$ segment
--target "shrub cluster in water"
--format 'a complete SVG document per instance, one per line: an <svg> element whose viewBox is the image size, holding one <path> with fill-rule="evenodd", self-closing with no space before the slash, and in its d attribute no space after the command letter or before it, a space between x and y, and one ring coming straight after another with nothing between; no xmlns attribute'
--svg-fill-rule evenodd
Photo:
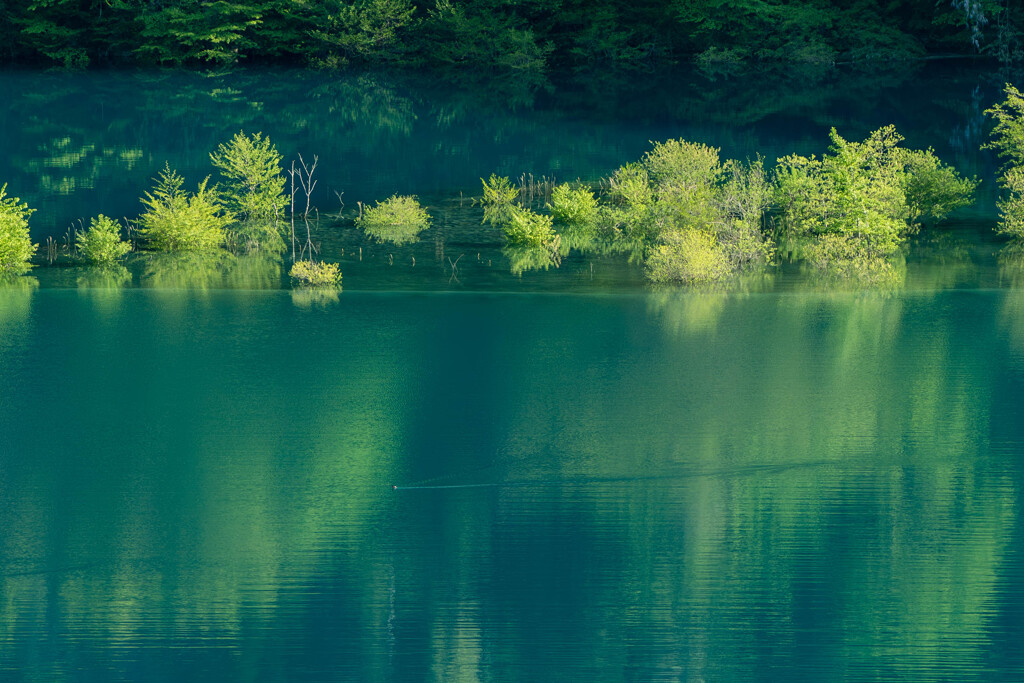
<svg viewBox="0 0 1024 683"><path fill-rule="evenodd" d="M892 258L907 237L924 222L937 221L971 202L978 180L964 178L934 155L933 150L905 150L895 129L887 125L859 142L845 141L833 128L829 152L820 158L791 155L778 159L774 170L767 171L763 160L721 160L718 148L678 139L657 143L639 161L619 167L595 195L593 187L578 183L546 187L542 206L507 179L493 175L483 183L484 221L502 229L514 273L557 265L570 247L625 253L642 262L650 281L693 283L719 280L750 265L773 261L781 250L835 276L882 282L894 275ZM200 253L232 248L278 254L285 248L285 178L279 153L267 137L240 132L209 156L221 178L213 185L209 176L189 192L181 175L167 165L141 200L145 210L136 223L144 247L158 251ZM1024 237L1024 96L1007 85L1007 102L989 110L998 120L992 145L1009 161L1002 180L1008 196L1000 202L1000 230ZM357 222L374 239L400 244L413 241L431 219L415 197L395 195L364 210ZM36 248L28 236L30 209L16 198L9 198L0 186L0 275L25 273ZM131 250L119 223L100 215L84 231L76 231L79 256L90 263L113 265ZM291 277L303 285L335 285L341 280L337 265L307 259L295 262ZM304 190L313 188L308 173L299 178Z"/></svg>
<svg viewBox="0 0 1024 683"><path fill-rule="evenodd" d="M582 237L609 248L628 251L643 258L647 275L654 282L704 282L718 280L746 266L775 259L780 242L815 267L859 275L884 274L891 270L890 258L922 221L943 219L950 212L971 203L978 180L963 178L928 150L909 150L899 146L903 139L888 125L861 142L846 142L833 128L830 152L821 158L791 155L778 160L774 173L768 174L760 157L752 161L720 160L719 149L679 139L657 143L640 161L620 167L610 178L599 200L588 186L563 184L552 189L548 215L538 213L521 201L519 191L505 178L493 176L484 183L484 220L502 228L509 246L556 254L564 235L579 243Z"/></svg>
<svg viewBox="0 0 1024 683"><path fill-rule="evenodd" d="M374 207L366 207L364 213L357 221L367 234L379 241L385 241L400 245L414 241L419 233L429 226L430 216L420 205L415 197L394 195L383 202L378 202Z"/></svg>
<svg viewBox="0 0 1024 683"><path fill-rule="evenodd" d="M5 183L0 188L0 277L23 274L30 269L29 261L38 246L31 243L28 226L28 219L33 210L16 197L7 197L6 192L7 187Z"/></svg>

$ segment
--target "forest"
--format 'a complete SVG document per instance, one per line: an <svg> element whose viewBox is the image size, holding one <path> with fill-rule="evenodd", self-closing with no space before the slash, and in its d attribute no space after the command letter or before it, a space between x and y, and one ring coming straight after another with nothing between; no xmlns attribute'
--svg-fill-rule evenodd
<svg viewBox="0 0 1024 683"><path fill-rule="evenodd" d="M349 65L541 71L549 68L591 70L613 67L644 68L683 62L713 65L776 63L826 64L904 60L929 56L978 55L1008 63L1023 57L1024 4L1011 0L711 0L613 0L596 5L578 0L137 0L34 0L0 4L0 62L79 68L123 64L220 67L240 63L282 63L341 69Z"/></svg>

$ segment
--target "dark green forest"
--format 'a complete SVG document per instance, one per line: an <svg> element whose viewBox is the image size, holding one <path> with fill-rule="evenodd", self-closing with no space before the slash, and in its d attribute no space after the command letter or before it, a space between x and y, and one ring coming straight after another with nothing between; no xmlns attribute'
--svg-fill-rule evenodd
<svg viewBox="0 0 1024 683"><path fill-rule="evenodd" d="M692 61L709 66L794 62L818 64L901 60L936 55L980 55L1006 62L1021 59L1024 4L1016 0L609 0L600 3L572 0L32 0L0 2L0 59L5 62L80 67L116 64L222 66L243 62L273 62L341 68L350 65L475 68L499 70L600 69L612 66L641 67Z"/></svg>

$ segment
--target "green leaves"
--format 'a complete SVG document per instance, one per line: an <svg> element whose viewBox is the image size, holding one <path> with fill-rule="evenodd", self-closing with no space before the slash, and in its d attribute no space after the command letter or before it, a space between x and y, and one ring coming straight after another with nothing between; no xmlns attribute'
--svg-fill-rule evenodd
<svg viewBox="0 0 1024 683"><path fill-rule="evenodd" d="M85 231L75 231L75 242L80 256L89 263L108 266L116 263L131 251L131 246L129 242L121 239L121 226L115 221L101 214L91 220L89 228Z"/></svg>
<svg viewBox="0 0 1024 683"><path fill-rule="evenodd" d="M953 210L971 204L977 180L960 178L955 169L941 163L931 150L915 151L898 147L903 139L891 125L877 130L862 142L848 142L832 128L830 153L820 160L793 155L779 159L775 177L775 197L783 232L792 235L816 238L827 234L856 239L864 256L882 256L894 252L920 217L928 216L938 221ZM828 254L852 253L846 241L843 250L829 249Z"/></svg>
<svg viewBox="0 0 1024 683"><path fill-rule="evenodd" d="M996 120L996 125L991 134L991 140L981 148L996 149L1000 157L1004 159L1004 171L999 181L1005 190L1004 195L999 201L1000 220L997 231L1018 238L1024 237L1024 95L1008 82L1005 87L1006 100L993 106L985 112Z"/></svg>
<svg viewBox="0 0 1024 683"><path fill-rule="evenodd" d="M196 193L190 194L182 189L183 178L167 165L156 181L155 187L140 200L147 210L139 219L143 234L152 248L164 251L182 251L195 252L216 249L224 244L227 226L231 224L233 218L223 205L216 188L208 188L209 176L199 184Z"/></svg>
<svg viewBox="0 0 1024 683"><path fill-rule="evenodd" d="M282 213L285 202L285 180L280 163L281 157L269 138L263 138L260 131L249 137L241 130L228 143L219 145L216 151L209 155L213 166L219 169L225 180L225 202L229 210L242 220L263 219L272 219Z"/></svg>
<svg viewBox="0 0 1024 683"><path fill-rule="evenodd" d="M32 244L28 226L28 219L34 211L16 197L7 197L6 192L7 184L0 186L0 275L21 275L31 268L29 261L37 249L37 245Z"/></svg>
<svg viewBox="0 0 1024 683"><path fill-rule="evenodd" d="M394 195L383 202L379 202L374 206L365 208L363 215L357 222L371 237L398 245L414 242L418 234L429 226L430 216L420 205L415 197Z"/></svg>

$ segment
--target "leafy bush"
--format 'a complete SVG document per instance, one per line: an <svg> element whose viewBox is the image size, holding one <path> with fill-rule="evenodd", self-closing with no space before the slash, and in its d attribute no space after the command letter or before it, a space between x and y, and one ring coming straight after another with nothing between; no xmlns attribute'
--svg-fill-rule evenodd
<svg viewBox="0 0 1024 683"><path fill-rule="evenodd" d="M226 228L233 222L232 215L226 211L216 190L207 187L209 178L200 183L196 193L191 195L182 189L183 178L166 165L157 180L152 193L147 192L141 201L147 210L139 219L143 236L153 248L163 251L204 251L218 248L225 242Z"/></svg>
<svg viewBox="0 0 1024 683"><path fill-rule="evenodd" d="M908 210L902 182L901 154L897 147L902 139L891 125L874 132L862 143L845 141L833 128L830 135L832 142L831 152L820 160L793 155L780 159L776 171L777 201L781 209L783 228L799 235L818 235L831 233L859 238L866 254L888 254L895 250L908 229Z"/></svg>
<svg viewBox="0 0 1024 683"><path fill-rule="evenodd" d="M301 260L295 262L289 272L289 276L300 284L307 286L332 286L340 284L342 278L338 264L309 260Z"/></svg>
<svg viewBox="0 0 1024 683"><path fill-rule="evenodd" d="M864 142L848 142L831 129L832 151L820 160L793 155L780 159L776 171L776 201L783 229L793 235L817 236L831 234L857 239L845 243L859 246L859 256L884 256L893 252L922 215L940 219L952 210L970 204L977 180L960 178L955 170L942 164L931 150L917 151L901 149L898 145L903 139L891 125L874 131Z"/></svg>
<svg viewBox="0 0 1024 683"><path fill-rule="evenodd" d="M551 203L550 207L555 220L568 225L577 226L592 224L597 217L598 209L598 203L590 188L581 186L576 188L571 187L567 182L553 188L551 194Z"/></svg>
<svg viewBox="0 0 1024 683"><path fill-rule="evenodd" d="M1007 193L997 204L1000 215L1000 219L997 229L1000 232L1016 238L1024 238L1024 167L1013 167L1003 175L1002 182Z"/></svg>
<svg viewBox="0 0 1024 683"><path fill-rule="evenodd" d="M738 265L769 260L774 253L774 241L770 239L763 226L764 215L771 206L773 191L765 172L762 158L744 164L732 159L723 165L721 173L722 182L714 193L714 204L718 214L714 222L718 243L729 261Z"/></svg>
<svg viewBox="0 0 1024 683"><path fill-rule="evenodd" d="M513 186L507 177L500 177L492 174L487 182L481 179L483 187L483 197L484 217L483 222L499 226L508 222L515 207L515 202L519 195L519 189Z"/></svg>
<svg viewBox="0 0 1024 683"><path fill-rule="evenodd" d="M604 211L605 218L618 227L628 236L643 238L653 231L650 224L651 214L655 201L655 197L647 169L640 163L628 163L618 169L609 180L609 195L614 204Z"/></svg>
<svg viewBox="0 0 1024 683"><path fill-rule="evenodd" d="M394 195L383 202L379 202L374 206L365 208L359 224L369 235L381 241L388 241L399 245L414 241L417 235L429 226L430 215L420 205L415 197Z"/></svg>
<svg viewBox="0 0 1024 683"><path fill-rule="evenodd" d="M263 138L260 131L249 137L242 130L226 144L220 144L215 152L210 154L211 163L224 175L224 201L228 209L241 220L270 219L280 214L285 206L285 180L280 163L281 157L269 138Z"/></svg>
<svg viewBox="0 0 1024 683"><path fill-rule="evenodd" d="M30 208L17 197L7 197L6 192L6 183L0 187L0 275L19 275L28 271L31 267L29 261L37 249L37 245L32 244L28 226L28 219L34 210Z"/></svg>
<svg viewBox="0 0 1024 683"><path fill-rule="evenodd" d="M1004 90L1006 97L1005 101L997 104L984 112L995 119L996 124L991 134L991 140L982 146L982 149L995 149L1008 167L1020 166L1024 165L1024 95L1012 85L1007 83Z"/></svg>
<svg viewBox="0 0 1024 683"><path fill-rule="evenodd" d="M952 211L973 204L973 196L979 182L976 178L962 178L954 168L944 164L934 155L934 151L930 148L924 151L912 150L904 150L903 161L904 173L902 183L909 211L909 221L913 223L923 216L936 221L942 220Z"/></svg>
<svg viewBox="0 0 1024 683"><path fill-rule="evenodd" d="M121 225L115 221L101 214L98 217L91 219L89 228L85 231L76 231L75 238L78 251L82 258L91 263L101 265L108 265L116 263L131 251L131 246L129 242L121 239Z"/></svg>
<svg viewBox="0 0 1024 683"><path fill-rule="evenodd" d="M662 242L653 248L646 261L646 275L652 281L658 283L686 283L711 282L725 277L733 271L733 266L717 243L714 235L702 230L692 229L686 229L669 233L663 237Z"/></svg>
<svg viewBox="0 0 1024 683"><path fill-rule="evenodd" d="M996 125L992 133L992 139L981 148L997 149L1000 157L1005 160L1004 171L999 180L1006 193L998 202L1000 217L997 231L1019 238L1024 236L1024 95L1013 86L1007 83L1005 87L1006 101L997 104L984 112L996 119Z"/></svg>
<svg viewBox="0 0 1024 683"><path fill-rule="evenodd" d="M507 244L512 245L542 247L551 246L557 240L557 235L553 228L553 220L551 216L538 214L531 210L513 206L508 222L502 225Z"/></svg>

